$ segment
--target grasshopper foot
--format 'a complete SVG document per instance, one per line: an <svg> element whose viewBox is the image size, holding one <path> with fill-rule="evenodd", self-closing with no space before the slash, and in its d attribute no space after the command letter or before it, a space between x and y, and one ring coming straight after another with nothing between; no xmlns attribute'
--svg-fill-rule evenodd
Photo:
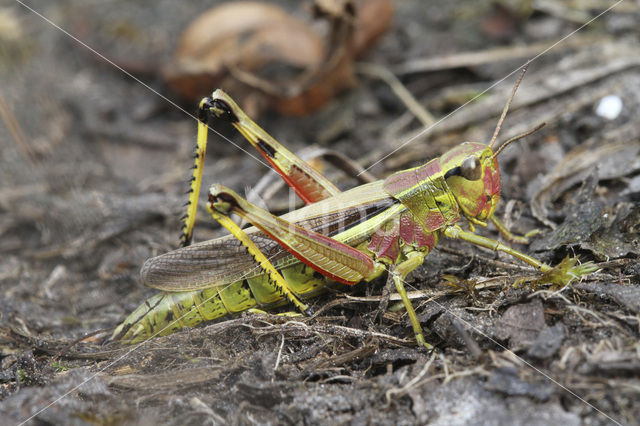
<svg viewBox="0 0 640 426"><path fill-rule="evenodd" d="M421 333L415 335L418 346L423 347L425 347L428 351L432 351L435 350L435 347L427 342L425 341L424 337Z"/></svg>
<svg viewBox="0 0 640 426"><path fill-rule="evenodd" d="M599 269L593 262L579 263L579 259L577 256L571 257L567 256L556 266L546 271L531 284L534 285L550 284L554 287L561 288L570 285L573 281L578 280L583 276L587 275Z"/></svg>

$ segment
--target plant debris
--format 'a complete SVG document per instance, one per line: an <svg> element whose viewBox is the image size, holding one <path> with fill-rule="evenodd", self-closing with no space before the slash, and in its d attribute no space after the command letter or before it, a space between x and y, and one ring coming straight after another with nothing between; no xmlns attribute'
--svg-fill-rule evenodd
<svg viewBox="0 0 640 426"><path fill-rule="evenodd" d="M270 31L286 30L273 51L279 65L274 69L265 50L255 47L271 37L261 25L249 26L249 11L225 23L212 24L206 13L221 13L222 1L73 2L53 0L28 5L85 44L121 64L149 87L132 79L15 1L0 8L0 187L0 412L5 423L92 424L327 424L634 424L640 416L639 310L640 79L639 6L624 1L548 51L539 54L612 5L589 2L481 2L441 1L354 2L383 5L379 11L356 14L373 28L361 42L348 17L328 11L316 22L298 2L283 0L249 8L270 22ZM566 287L507 256L445 239L407 279L407 290L434 351L417 348L405 311L397 308L398 296L392 293L387 311L378 315L385 279L346 288L340 286L310 301L317 314L310 318L245 314L127 347L103 342L115 325L155 291L139 284L139 269L146 259L177 247L185 186L196 136L195 121L154 94L165 94L160 69L203 48L211 53L189 59L223 80L198 88L199 78L186 84L189 112L219 84L243 86L233 96L270 112L329 80L322 97L288 107L286 112L311 115L294 119L266 113L257 122L288 147L344 156L352 169L381 178L400 169L421 165L464 141L489 141L513 79L484 91L535 56L503 126L504 141L546 122L545 128L507 147L500 155L502 198L496 214L516 234L541 231L517 249L564 269L595 261L599 269ZM259 182L268 170L221 138L212 134L203 186L218 182L240 191ZM198 212L197 237L202 240L224 234L202 210ZM597 115L597 106L605 96L617 96L623 106L614 120ZM333 164L322 171L341 189L358 183ZM287 209L293 202L275 187L266 202L273 209ZM199 18L206 21L183 45L173 46ZM214 128L243 149L248 147L226 128ZM478 234L501 238L493 226L477 228ZM344 48L351 43L364 46L358 55ZM437 123L427 131L419 120L428 121L431 115ZM568 264L567 257L579 256L582 264ZM289 46L306 40L307 51ZM337 87L352 87L336 98ZM360 81L352 86L354 69Z"/></svg>

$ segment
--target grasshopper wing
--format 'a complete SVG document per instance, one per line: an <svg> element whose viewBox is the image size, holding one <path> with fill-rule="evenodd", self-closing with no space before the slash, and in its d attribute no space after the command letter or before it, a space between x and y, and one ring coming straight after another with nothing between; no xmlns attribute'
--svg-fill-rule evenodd
<svg viewBox="0 0 640 426"><path fill-rule="evenodd" d="M244 247L235 239L231 235L220 238L201 242L154 257L146 261L141 270L141 281L146 286L167 291L187 291L225 285L261 274L263 272ZM248 234L264 254L279 268L299 262L295 258L265 234L257 230Z"/></svg>
<svg viewBox="0 0 640 426"><path fill-rule="evenodd" d="M216 239L198 243L169 252L147 260L141 269L141 281L146 286L166 291L188 291L226 285L241 280L254 277L264 273L245 248L238 240L230 235ZM351 245L358 244L369 235L353 236L348 230L387 209L395 201L381 190L382 180L374 183L361 186L287 214L281 217L303 227L337 239ZM295 257L264 233L253 227L244 231L276 268L280 269L300 262Z"/></svg>

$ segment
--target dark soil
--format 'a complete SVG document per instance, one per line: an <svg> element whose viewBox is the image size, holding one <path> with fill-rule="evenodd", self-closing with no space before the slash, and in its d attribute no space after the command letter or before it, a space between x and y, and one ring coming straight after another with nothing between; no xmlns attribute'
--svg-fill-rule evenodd
<svg viewBox="0 0 640 426"><path fill-rule="evenodd" d="M501 141L546 122L546 127L500 154L503 199L496 214L515 232L543 231L520 250L553 265L569 255L598 263L600 270L563 289L535 283L536 273L513 258L455 241L444 241L408 279L417 312L435 352L417 348L404 309L392 309L376 320L384 279L312 300L317 317L303 318L250 314L187 330L131 347L104 343L104 336L155 291L139 284L138 271L147 258L176 248L196 129L195 121L154 92L171 97L155 70L168 61L181 30L214 1L53 1L28 3L79 40L136 74L148 87L131 78L18 2L5 1L0 8L0 245L0 400L2 424L223 424L582 424L637 423L640 418L640 266L640 79L639 6L626 1L548 51L544 50L607 8L608 2L396 1L394 23L387 35L362 60L392 71L426 110L442 121L415 139L423 127L386 83L363 72L356 87L340 95L318 113L300 119L265 112L257 121L294 152L312 144L344 153L381 178L399 169L420 165L465 140L489 141L518 72L458 111L459 107L534 57L499 137ZM212 134L203 188L216 181L240 191L257 183L268 170L242 151ZM225 234L202 212L195 235L199 241ZM622 101L622 111L611 119L595 112L602 99L610 94ZM330 177L345 189L356 182L329 168ZM273 212L289 204L285 190L270 200ZM458 276L457 286L443 285L445 274ZM249 146L226 128L228 136L254 155ZM492 225L478 233L500 239ZM282 2L291 11L299 2ZM194 113L197 104L182 106Z"/></svg>

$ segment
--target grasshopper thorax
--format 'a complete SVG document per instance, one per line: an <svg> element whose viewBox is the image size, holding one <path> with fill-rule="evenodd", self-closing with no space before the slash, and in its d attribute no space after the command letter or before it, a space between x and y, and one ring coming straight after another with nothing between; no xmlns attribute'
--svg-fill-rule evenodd
<svg viewBox="0 0 640 426"><path fill-rule="evenodd" d="M491 148L485 144L473 142L465 142L452 149L440 157L440 163L447 185L455 198L464 216L474 223L483 222L494 213L500 194L500 178L498 162Z"/></svg>

